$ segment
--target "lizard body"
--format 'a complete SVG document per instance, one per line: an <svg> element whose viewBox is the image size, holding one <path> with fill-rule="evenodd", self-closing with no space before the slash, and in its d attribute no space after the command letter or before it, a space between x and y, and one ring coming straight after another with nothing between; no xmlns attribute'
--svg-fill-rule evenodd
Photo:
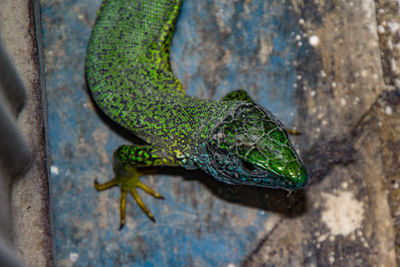
<svg viewBox="0 0 400 267"><path fill-rule="evenodd" d="M101 185L95 182L96 189L101 190L117 185L121 187L121 228L124 223L126 194L131 193L139 205L153 221L154 217L142 202L136 191L138 187L158 198L163 197L140 182L138 168L160 166L181 166L189 169L200 168L222 182L233 184L245 184L287 189L287 190L301 188L306 184L308 177L306 170L294 149L283 126L270 112L258 105L242 90L230 93L221 101L204 100L186 95L180 82L172 72L169 60L169 50L181 0L104 0L99 10L88 45L86 63L86 79L93 98L102 111L113 120L147 142L147 145L124 145L115 150L113 159L115 178L109 182Z"/></svg>

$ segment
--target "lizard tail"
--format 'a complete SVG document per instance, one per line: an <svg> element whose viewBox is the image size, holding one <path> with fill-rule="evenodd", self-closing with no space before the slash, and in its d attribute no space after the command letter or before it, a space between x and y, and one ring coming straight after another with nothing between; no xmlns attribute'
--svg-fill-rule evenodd
<svg viewBox="0 0 400 267"><path fill-rule="evenodd" d="M172 72L169 61L169 51L175 23L177 18L182 0L104 0L100 8L88 43L85 70L88 86L95 101L105 113L113 119L120 119L141 109L140 105L152 98L158 98L162 94L183 94L182 85ZM115 110L125 111L121 113L116 114Z"/></svg>

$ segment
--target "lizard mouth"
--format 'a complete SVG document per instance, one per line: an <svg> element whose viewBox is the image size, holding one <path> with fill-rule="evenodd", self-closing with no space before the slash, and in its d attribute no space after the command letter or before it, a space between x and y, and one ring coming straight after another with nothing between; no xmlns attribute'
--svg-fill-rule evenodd
<svg viewBox="0 0 400 267"><path fill-rule="evenodd" d="M204 171L210 174L220 181L229 184L240 185L238 184L246 185L250 185L266 187L278 189L284 189L288 190L301 188L305 185L306 179L303 183L299 183L288 178L250 163L225 150L210 145L206 145L209 163L202 167Z"/></svg>

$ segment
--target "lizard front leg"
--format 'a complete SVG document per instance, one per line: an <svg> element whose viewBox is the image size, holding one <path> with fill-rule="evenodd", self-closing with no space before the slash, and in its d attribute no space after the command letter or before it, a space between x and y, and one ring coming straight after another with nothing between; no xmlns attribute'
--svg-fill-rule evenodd
<svg viewBox="0 0 400 267"><path fill-rule="evenodd" d="M242 101L251 103L255 103L251 97L247 94L247 92L242 89L238 89L229 93L222 98L223 101Z"/></svg>
<svg viewBox="0 0 400 267"><path fill-rule="evenodd" d="M161 199L165 199L162 195L145 185L140 180L140 176L144 173L138 171L138 168L162 166L178 166L178 163L175 161L173 156L169 156L164 150L158 149L148 145L142 145L138 146L134 145L123 145L113 152L113 160L114 178L106 183L100 184L95 179L94 186L97 191L102 191L118 185L121 191L120 208L120 228L121 230L125 223L126 198L128 193L132 195L136 202L146 215L154 222L155 222L154 216L142 201L137 191L137 187L156 198Z"/></svg>

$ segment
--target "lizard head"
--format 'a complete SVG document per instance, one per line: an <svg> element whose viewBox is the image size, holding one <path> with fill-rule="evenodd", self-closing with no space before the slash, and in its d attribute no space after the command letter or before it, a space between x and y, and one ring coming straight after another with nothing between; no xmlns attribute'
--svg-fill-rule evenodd
<svg viewBox="0 0 400 267"><path fill-rule="evenodd" d="M228 115L213 128L211 135L211 140L206 146L208 155L211 160L207 171L218 179L224 182L234 184L243 184L263 186L272 188L293 189L304 187L308 179L308 175L306 170L293 147L283 126L270 112L255 104L251 103L242 103L237 106L234 112Z"/></svg>

